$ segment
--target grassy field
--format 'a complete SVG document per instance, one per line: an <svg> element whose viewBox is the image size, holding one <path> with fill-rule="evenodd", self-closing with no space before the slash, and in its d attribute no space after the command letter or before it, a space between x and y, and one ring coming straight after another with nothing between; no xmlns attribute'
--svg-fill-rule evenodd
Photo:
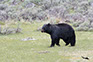
<svg viewBox="0 0 93 62"><path fill-rule="evenodd" d="M49 35L44 33L39 32L41 31L36 31L38 27L40 27L46 22L41 22L43 23L35 23L31 24L27 23L23 23L21 24L21 28L23 29L22 33L13 34L9 35L0 35L0 62L93 62L93 32L76 32L77 42L75 47L73 47L65 46L65 42L64 44L63 40L61 40L60 45L61 45L60 47L56 46L52 48L47 48L49 47L51 42L50 42L51 40ZM20 39L28 38L26 37L31 37L37 39L35 40L23 41ZM81 59L83 58L80 56L89 57L90 60Z"/></svg>

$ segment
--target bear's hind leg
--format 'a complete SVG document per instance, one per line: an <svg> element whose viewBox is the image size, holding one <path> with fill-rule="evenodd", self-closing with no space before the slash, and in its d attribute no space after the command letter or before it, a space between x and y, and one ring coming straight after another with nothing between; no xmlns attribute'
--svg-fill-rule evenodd
<svg viewBox="0 0 93 62"><path fill-rule="evenodd" d="M65 46L69 45L69 43L66 43Z"/></svg>
<svg viewBox="0 0 93 62"><path fill-rule="evenodd" d="M75 46L76 41L74 36L70 38L70 42L71 46Z"/></svg>
<svg viewBox="0 0 93 62"><path fill-rule="evenodd" d="M69 39L63 39L66 44L65 45L65 46L69 45Z"/></svg>
<svg viewBox="0 0 93 62"><path fill-rule="evenodd" d="M71 40L71 46L75 46L74 40L73 43Z"/></svg>

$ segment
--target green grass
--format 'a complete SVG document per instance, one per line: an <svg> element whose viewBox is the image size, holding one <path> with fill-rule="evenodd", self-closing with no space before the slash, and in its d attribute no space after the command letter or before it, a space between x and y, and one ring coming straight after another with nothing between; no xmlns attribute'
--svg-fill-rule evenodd
<svg viewBox="0 0 93 62"><path fill-rule="evenodd" d="M22 33L13 34L9 35L0 35L0 62L93 62L93 32L76 32L77 42L76 46L74 47L65 46L65 44L61 39L60 45L61 43L61 47L56 46L52 48L48 48L51 42L50 42L51 40L49 35L44 33L39 32L41 31L36 31L37 28L42 26L45 22L40 23L26 24L21 24L21 26L23 29ZM31 37L36 39L37 40L24 41L20 40L27 37ZM86 56L90 58L90 60L85 60L80 57L82 56Z"/></svg>

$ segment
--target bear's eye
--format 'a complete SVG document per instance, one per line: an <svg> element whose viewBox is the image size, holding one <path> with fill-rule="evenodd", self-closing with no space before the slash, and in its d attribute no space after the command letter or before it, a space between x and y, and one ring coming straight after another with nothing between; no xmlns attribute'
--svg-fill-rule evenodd
<svg viewBox="0 0 93 62"><path fill-rule="evenodd" d="M46 28L43 29L46 30Z"/></svg>
<svg viewBox="0 0 93 62"><path fill-rule="evenodd" d="M45 27L42 27L43 30L45 30Z"/></svg>

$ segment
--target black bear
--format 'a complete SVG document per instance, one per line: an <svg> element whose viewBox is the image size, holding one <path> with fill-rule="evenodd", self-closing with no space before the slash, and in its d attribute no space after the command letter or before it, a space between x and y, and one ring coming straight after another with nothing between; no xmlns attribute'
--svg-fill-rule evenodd
<svg viewBox="0 0 93 62"><path fill-rule="evenodd" d="M66 43L65 46L66 46L70 44L72 45L70 46L75 46L76 40L75 32L73 28L69 25L65 23L56 24L52 24L48 23L49 24L44 24L41 30L41 32L44 32L50 34L52 40L51 43L50 47L54 47L56 43L57 46L61 46L60 45L59 43L60 39L64 39L62 40Z"/></svg>

